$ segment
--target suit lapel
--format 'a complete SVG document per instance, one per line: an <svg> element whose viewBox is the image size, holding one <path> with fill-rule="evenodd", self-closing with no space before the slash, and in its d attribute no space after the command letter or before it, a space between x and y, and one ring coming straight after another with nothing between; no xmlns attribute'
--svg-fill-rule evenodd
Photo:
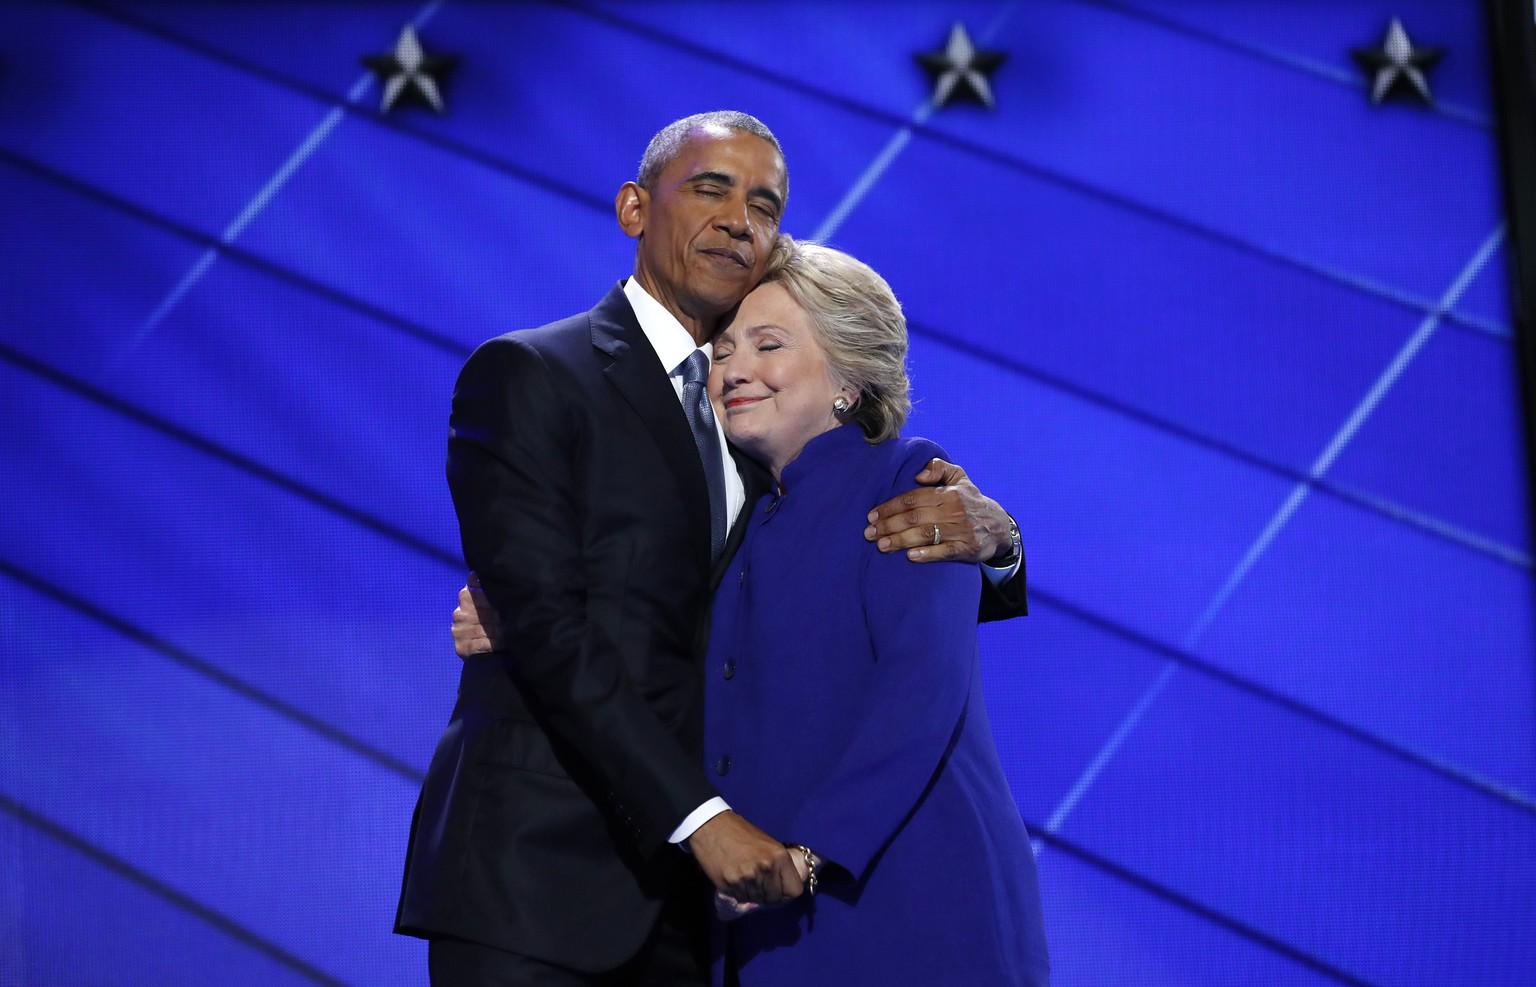
<svg viewBox="0 0 1536 987"><path fill-rule="evenodd" d="M615 287L589 314L594 347L605 356L604 374L649 430L683 495L682 509L688 514L696 549L708 559L710 536L710 512L708 490L698 449L667 372L641 328L620 285Z"/></svg>

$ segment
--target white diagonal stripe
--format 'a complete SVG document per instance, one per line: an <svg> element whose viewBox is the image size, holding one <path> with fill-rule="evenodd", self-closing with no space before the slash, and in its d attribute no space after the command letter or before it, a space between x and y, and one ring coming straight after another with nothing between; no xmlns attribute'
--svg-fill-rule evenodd
<svg viewBox="0 0 1536 987"><path fill-rule="evenodd" d="M1308 479L1297 483L1184 637L1182 644L1187 649L1193 649L1256 563L1311 493L1313 480L1321 478L1332 466L1431 337L1447 311L1454 306L1469 284L1487 263L1503 240L1505 228L1502 222L1473 255L1441 298L1395 355L1310 467Z"/></svg>
<svg viewBox="0 0 1536 987"><path fill-rule="evenodd" d="M1504 238L1505 226L1501 223L1468 261L1434 307L1392 359L1313 463L1307 479L1295 485L1183 638L1186 651L1194 647L1250 571L1309 495L1313 484L1330 468L1430 337L1436 326L1490 259ZM1166 662L1049 817L1046 827L1049 832L1057 832L1123 746L1124 742L1163 693L1179 667L1175 662Z"/></svg>
<svg viewBox="0 0 1536 987"><path fill-rule="evenodd" d="M813 240L825 243L834 235L854 209L859 205L909 143L915 126L925 124L935 111L931 96L914 108L910 123L896 131L813 234ZM1017 5L1016 1L1004 7L978 36L977 43L985 46L1002 27ZM958 29L957 25L952 30L950 45L954 44L954 31Z"/></svg>
<svg viewBox="0 0 1536 987"><path fill-rule="evenodd" d="M270 203L277 194L342 121L345 111L339 106L331 109L245 205L221 233L220 244L232 244ZM218 248L210 248L200 256L139 327L112 361L114 369L122 365L178 306L214 265L219 255ZM356 104L372 86L372 72L364 72L349 88L346 101ZM431 0L414 17L410 25L418 30L431 19L446 0Z"/></svg>

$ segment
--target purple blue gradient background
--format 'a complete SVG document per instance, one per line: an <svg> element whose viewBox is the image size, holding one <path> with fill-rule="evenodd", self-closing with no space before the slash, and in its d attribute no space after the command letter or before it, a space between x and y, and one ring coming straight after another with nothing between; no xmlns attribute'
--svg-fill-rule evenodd
<svg viewBox="0 0 1536 987"><path fill-rule="evenodd" d="M0 984L425 984L424 945L389 934L411 807L457 682L446 622L463 575L442 470L448 402L458 365L478 340L588 308L631 264L610 203L655 129L701 108L736 107L763 117L785 142L793 184L785 230L828 238L886 274L911 318L916 433L937 439L1019 518L1028 550L1033 615L980 632L992 718L1020 810L1036 835L1057 984L1522 985L1536 972L1536 701L1529 508L1486 31L1478 4L1412 0L1152 0L990 3L117 3L15 3L0 9L0 421ZM359 56L386 50L414 18L429 49L460 56L442 118L414 109L383 118ZM1431 76L1440 107L1371 106L1348 49L1377 43L1391 15L1447 54ZM911 55L938 46L955 20L1009 59L993 78L999 108L922 111L928 84Z"/></svg>

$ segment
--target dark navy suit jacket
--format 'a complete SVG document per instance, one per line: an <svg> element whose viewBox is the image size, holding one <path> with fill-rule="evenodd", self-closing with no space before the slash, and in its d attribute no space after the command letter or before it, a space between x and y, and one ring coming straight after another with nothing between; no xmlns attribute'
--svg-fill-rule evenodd
<svg viewBox="0 0 1536 987"><path fill-rule="evenodd" d="M783 473L783 495L762 497L747 523L744 540L717 592L707 664L705 762L732 807L780 839L805 844L832 863L821 895L722 927L717 976L731 962L745 987L807 984L1046 984L1049 970L1035 870L1028 836L1007 786L989 728L977 668L975 605L981 577L974 566L910 564L901 554L882 555L855 535L868 506L910 489L912 476L941 449L926 440L896 439L871 447L854 424L815 437Z"/></svg>

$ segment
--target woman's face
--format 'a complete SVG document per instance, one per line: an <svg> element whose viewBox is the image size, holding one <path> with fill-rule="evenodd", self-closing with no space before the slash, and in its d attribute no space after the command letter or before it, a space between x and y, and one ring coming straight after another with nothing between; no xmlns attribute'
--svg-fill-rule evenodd
<svg viewBox="0 0 1536 987"><path fill-rule="evenodd" d="M831 403L840 393L852 401L851 392L834 384L825 354L808 315L778 283L770 283L753 290L741 303L733 319L716 335L708 389L728 439L778 474L812 438L840 425Z"/></svg>

